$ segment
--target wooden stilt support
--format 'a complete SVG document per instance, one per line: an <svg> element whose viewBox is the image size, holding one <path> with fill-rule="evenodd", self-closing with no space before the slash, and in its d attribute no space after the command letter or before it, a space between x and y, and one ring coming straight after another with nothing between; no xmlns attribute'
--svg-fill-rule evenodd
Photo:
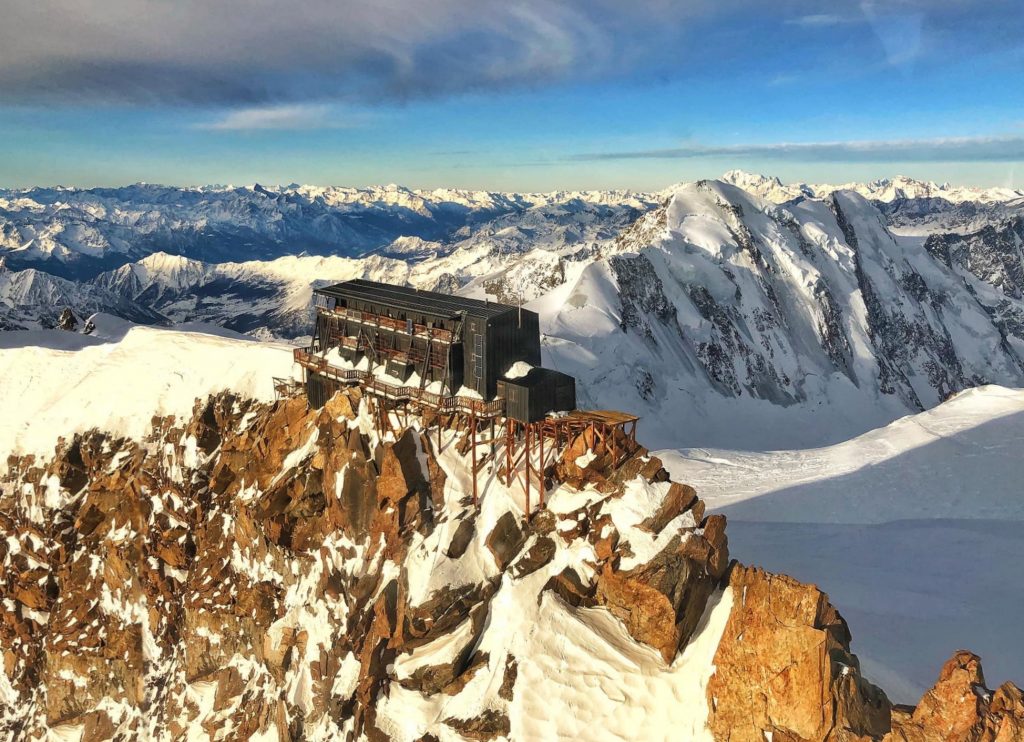
<svg viewBox="0 0 1024 742"><path fill-rule="evenodd" d="M530 435L531 429L531 425L525 425L525 432L526 468L525 475L525 495L526 519L529 520L531 515L530 500L531 453L531 439Z"/></svg>
<svg viewBox="0 0 1024 742"><path fill-rule="evenodd" d="M506 487L511 487L513 474L512 469L512 458L513 452L512 448L514 439L513 434L513 427L514 423L510 418L506 418Z"/></svg>
<svg viewBox="0 0 1024 742"><path fill-rule="evenodd" d="M471 469L472 475L473 497L473 507L479 509L478 496L477 467L476 446L477 428L475 411L471 416L470 428L471 444L471 453L472 465Z"/></svg>
<svg viewBox="0 0 1024 742"><path fill-rule="evenodd" d="M545 485L544 468L545 464L544 457L544 437L543 430L538 429L539 445L539 473L538 478L539 482L538 487L539 493L538 498L539 508L544 508Z"/></svg>
<svg viewBox="0 0 1024 742"><path fill-rule="evenodd" d="M609 442L609 446L611 450L612 458L612 468L615 469L618 465L618 454L615 439L615 428L610 428L610 435L606 436Z"/></svg>

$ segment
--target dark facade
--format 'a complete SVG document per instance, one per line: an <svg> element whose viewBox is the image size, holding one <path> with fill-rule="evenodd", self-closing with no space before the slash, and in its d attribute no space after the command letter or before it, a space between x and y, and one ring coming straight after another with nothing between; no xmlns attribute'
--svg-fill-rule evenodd
<svg viewBox="0 0 1024 742"><path fill-rule="evenodd" d="M378 383L365 374L359 375L339 367L334 374L326 354L336 352L355 365L367 360L371 369L382 369L403 387L377 392L394 398L417 399L439 408L446 398L460 397L464 412L467 395L458 394L463 387L477 392L483 401L469 401L474 414L489 416L501 415L528 424L542 419L550 412L575 410L575 381L571 376L541 367L539 315L519 307L362 280L353 280L314 290L316 321L311 348L295 352L306 368L307 392L311 405L321 407L342 385ZM514 364L522 362L531 369L516 379L504 378ZM440 381L441 394L427 387Z"/></svg>
<svg viewBox="0 0 1024 742"><path fill-rule="evenodd" d="M574 377L555 370L535 367L524 376L514 379L500 379L497 384L498 394L505 398L506 416L527 424L541 420L550 412L570 411L576 409L575 381Z"/></svg>
<svg viewBox="0 0 1024 742"><path fill-rule="evenodd" d="M307 396L311 407L318 409L324 406L344 384L333 379L325 377L315 373L309 373L307 376L306 386Z"/></svg>
<svg viewBox="0 0 1024 742"><path fill-rule="evenodd" d="M353 280L315 290L314 298L317 314L312 351L319 354L336 347L346 359L354 362L367 355L375 366L383 366L390 375L405 380L415 371L424 385L439 380L452 395L464 385L489 400L496 395L498 378L515 362L522 361L535 366L540 364L539 318L536 313L512 306L362 280Z"/></svg>

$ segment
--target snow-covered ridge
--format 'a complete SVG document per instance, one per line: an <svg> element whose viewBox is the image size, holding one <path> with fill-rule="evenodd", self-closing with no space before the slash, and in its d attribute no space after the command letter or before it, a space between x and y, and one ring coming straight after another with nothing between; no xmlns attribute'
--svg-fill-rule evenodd
<svg viewBox="0 0 1024 742"><path fill-rule="evenodd" d="M258 400L273 400L273 377L290 377L293 370L291 347L223 337L206 332L134 326L108 316L94 317L97 330L90 336L56 330L0 332L0 399L12 401L0 418L0 451L32 454L42 457L52 452L57 436L73 435L93 427L137 439L147 430L153 415L188 415L196 397L230 388ZM0 471L6 468L6 454L0 462Z"/></svg>
<svg viewBox="0 0 1024 742"><path fill-rule="evenodd" d="M739 170L731 170L722 175L722 180L768 200L781 203L802 197L823 198L836 191L853 191L871 200L885 203L901 200L926 199L938 198L953 203L973 202L978 203L996 203L1013 201L1024 197L1024 190L1006 187L994 187L984 188L957 186L946 183L939 184L903 176L879 179L865 183L853 182L842 184L815 184L801 183L783 184L778 178Z"/></svg>

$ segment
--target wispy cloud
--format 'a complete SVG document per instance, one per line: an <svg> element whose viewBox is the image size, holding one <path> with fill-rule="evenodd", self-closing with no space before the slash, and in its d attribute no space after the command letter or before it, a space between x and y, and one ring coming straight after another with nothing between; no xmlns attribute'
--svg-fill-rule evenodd
<svg viewBox="0 0 1024 742"><path fill-rule="evenodd" d="M766 82L769 87L778 87L790 85L800 82L804 79L802 75L794 73L779 73Z"/></svg>
<svg viewBox="0 0 1024 742"><path fill-rule="evenodd" d="M351 115L324 104L293 104L232 110L215 119L195 124L193 128L212 131L304 130L338 128L349 128L365 124L366 117L361 114Z"/></svg>
<svg viewBox="0 0 1024 742"><path fill-rule="evenodd" d="M788 25L793 25L801 27L816 28L840 25L857 21L857 18L833 14L822 14L808 14L788 19L784 22Z"/></svg>
<svg viewBox="0 0 1024 742"><path fill-rule="evenodd" d="M667 38L677 41L693 20L718 13L716 5L746 0L689 0L684 4L660 0L566 0L555 3L545 0L380 0L371 3L309 0L299 3L261 3L256 12L251 0L182 0L142 3L138 0L33 0L29 3L6 3L0 28L0 98L34 101L252 106L324 100L398 101L478 90L491 90L612 74L637 67L637 58L654 59L651 38L670 49Z"/></svg>
<svg viewBox="0 0 1024 742"><path fill-rule="evenodd" d="M778 25L779 8L762 0L558 0L377 0L373 2L318 0L253 4L252 0L35 0L4 3L0 36L0 103L17 103L265 106L328 100L377 103L624 77L648 81L687 75L732 60L756 69L781 48L815 37L800 30L852 24L859 34L876 33L885 50L858 38L854 60L848 48L835 47L835 63L861 65L884 51L894 64L924 55L974 54L1019 46L1024 20L1009 1L961 0L951 4L924 0L833 0L824 13L820 0L787 0L782 35L754 31L764 24Z"/></svg>
<svg viewBox="0 0 1024 742"><path fill-rule="evenodd" d="M955 162L1024 161L1024 136L1005 136L864 141L756 144L719 146L695 144L683 147L622 152L584 153L572 156L571 160L584 161L650 159L739 158L754 158L811 162Z"/></svg>

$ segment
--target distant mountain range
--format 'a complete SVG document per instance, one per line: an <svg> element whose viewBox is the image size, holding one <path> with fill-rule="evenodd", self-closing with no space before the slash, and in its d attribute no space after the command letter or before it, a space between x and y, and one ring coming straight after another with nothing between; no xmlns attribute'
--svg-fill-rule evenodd
<svg viewBox="0 0 1024 742"><path fill-rule="evenodd" d="M529 225L531 210L555 209L569 226L575 211L590 209L628 213L650 207L648 199L623 192L512 194L452 190L416 191L396 186L359 189L334 187L291 186L271 189L262 186L177 188L141 184L109 189L38 188L0 191L0 251L11 268L39 267L55 275L83 279L160 251L209 262L278 258L299 253L356 257L376 252L405 254L410 240L453 242L469 236L475 226L503 217L525 215Z"/></svg>
<svg viewBox="0 0 1024 742"><path fill-rule="evenodd" d="M141 323L209 322L258 337L299 338L309 333L313 287L357 276L514 303L523 301L542 315L547 363L577 375L585 402L642 412L653 440L680 443L679 420L699 423L702 441L734 447L779 435L793 445L846 435L934 405L953 392L982 383L1024 386L1024 196L1013 189L964 189L901 178L847 186L784 185L777 179L732 170L721 180L682 184L659 193L597 192L537 194L298 187L177 189L143 185L117 189L36 189L0 192L0 326L9 329L52 326L65 305L83 316L99 310Z"/></svg>
<svg viewBox="0 0 1024 742"><path fill-rule="evenodd" d="M896 201L927 199L939 199L952 203L1001 203L1024 199L1024 190L1003 187L979 188L953 186L948 183L938 184L902 176L875 180L865 183L854 182L841 185L811 184L801 183L783 184L778 178L739 170L731 170L723 175L722 180L768 200L778 203L782 203L803 197L820 198L839 190L853 191L870 200L888 203Z"/></svg>

